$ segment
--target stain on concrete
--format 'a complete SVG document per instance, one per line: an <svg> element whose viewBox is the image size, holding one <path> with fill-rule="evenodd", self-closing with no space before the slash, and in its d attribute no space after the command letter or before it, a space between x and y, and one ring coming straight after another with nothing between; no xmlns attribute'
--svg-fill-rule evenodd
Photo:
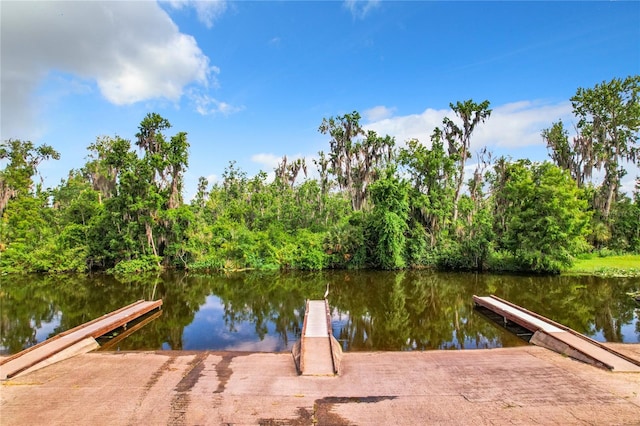
<svg viewBox="0 0 640 426"><path fill-rule="evenodd" d="M214 393L220 393L224 392L227 383L233 373L232 369L230 367L231 362L235 357L240 356L247 356L249 353L242 353L232 352L230 353L221 353L220 355L222 358L220 362L218 362L215 368L217 374L218 382L218 386Z"/></svg>
<svg viewBox="0 0 640 426"><path fill-rule="evenodd" d="M176 392L189 392L198 381L204 368L204 361L207 356L206 352L198 355L194 359L189 362L188 369L187 373L176 386L175 389Z"/></svg>
<svg viewBox="0 0 640 426"><path fill-rule="evenodd" d="M315 401L315 413L314 420L316 425L347 426L353 424L332 411L333 407L337 404L360 403L376 403L381 401L397 399L397 396L365 396L361 397L326 397Z"/></svg>
<svg viewBox="0 0 640 426"><path fill-rule="evenodd" d="M337 414L331 411L336 404L361 403L376 403L381 401L397 399L397 396L365 396L361 397L326 397L315 401L314 407L313 411L302 407L297 410L298 417L294 419L260 419L257 423L261 426L304 426L308 425L327 426L351 426L353 423L343 418Z"/></svg>
<svg viewBox="0 0 640 426"><path fill-rule="evenodd" d="M393 400L397 398L397 396L368 396L364 397L326 397L315 401L318 404L334 404L357 403L374 403L387 400Z"/></svg>
<svg viewBox="0 0 640 426"><path fill-rule="evenodd" d="M172 364L175 362L176 358L175 356L171 356L155 371L154 371L149 379L145 384L133 411L134 415L137 412L138 408L142 406L145 399L151 390L157 383L164 373L165 372L170 370ZM132 426L135 424L130 421L127 426Z"/></svg>
<svg viewBox="0 0 640 426"><path fill-rule="evenodd" d="M148 391L155 385L162 376L164 372L168 371L175 360L175 356L172 356L155 371L145 385L144 390Z"/></svg>
<svg viewBox="0 0 640 426"><path fill-rule="evenodd" d="M186 425L186 413L191 402L189 393L198 381L204 368L204 361L208 354L206 353L197 354L189 363L187 372L174 389L176 393L171 401L170 410L170 416L168 422L169 425L176 426Z"/></svg>
<svg viewBox="0 0 640 426"><path fill-rule="evenodd" d="M171 410L169 419L167 424L171 426L181 426L186 425L186 413L190 403L190 398L188 393L184 392L182 393L178 393L173 399L171 403Z"/></svg>
<svg viewBox="0 0 640 426"><path fill-rule="evenodd" d="M314 414L312 411L305 408L299 408L297 412L298 413L298 417L294 419L259 419L257 423L261 426L307 426L311 425L318 424L314 418Z"/></svg>

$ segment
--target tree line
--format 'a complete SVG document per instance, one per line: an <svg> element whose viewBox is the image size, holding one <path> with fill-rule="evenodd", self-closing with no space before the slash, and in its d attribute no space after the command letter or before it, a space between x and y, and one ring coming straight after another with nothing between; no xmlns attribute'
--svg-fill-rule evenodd
<svg viewBox="0 0 640 426"><path fill-rule="evenodd" d="M562 120L541 131L552 161L538 162L494 156L486 148L478 151L474 173L464 174L472 157L471 144L474 131L491 117L490 103L470 100L450 104L453 116L444 118L426 143L413 139L398 147L394 138L362 128L358 111L323 119L318 130L329 137L329 149L312 160L282 158L271 181L265 171L251 177L231 161L219 181L212 184L200 177L196 196L186 204L183 198L184 173L188 169L189 147L186 131L169 136L170 121L152 112L141 121L133 141L119 137L100 137L88 147L89 154L83 168L71 170L56 188L45 188L37 180L39 163L61 157L53 147L19 140L3 141L0 146L0 159L4 165L0 173L0 266L3 272L81 272L101 270L123 273L172 267L196 270L378 268L384 270L433 267L451 270L506 271L556 273L570 266L574 257L590 251L640 252L640 178L632 195L620 191L626 163L640 165L638 137L640 128L640 76L632 76L578 89L571 100L576 122L572 139ZM315 166L317 177L309 177L308 168ZM602 181L594 180L594 171L601 171Z"/></svg>

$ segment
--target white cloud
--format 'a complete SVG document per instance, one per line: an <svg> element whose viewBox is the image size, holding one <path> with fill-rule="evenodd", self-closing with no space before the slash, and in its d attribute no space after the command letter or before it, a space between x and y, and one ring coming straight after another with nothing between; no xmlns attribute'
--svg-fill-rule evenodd
<svg viewBox="0 0 640 426"><path fill-rule="evenodd" d="M1 66L2 106L2 139L13 137L34 137L27 133L37 117L33 110L38 101L34 96L36 88L52 71L90 82L95 81L100 92L110 103L123 105L151 99L165 99L175 102L181 98L186 86L194 84L205 90L215 82L214 75L218 69L211 66L209 59L201 50L192 36L181 33L165 11L154 2L144 1L122 2L60 2L56 1L20 2L2 2L2 62Z"/></svg>
<svg viewBox="0 0 640 426"><path fill-rule="evenodd" d="M245 108L241 106L234 106L225 102L221 101L206 94L204 94L197 90L189 92L189 97L194 104L196 112L202 115L210 115L221 114L226 116L243 110Z"/></svg>
<svg viewBox="0 0 640 426"><path fill-rule="evenodd" d="M258 164L262 166L262 170L269 172L274 170L282 160L282 156L276 156L275 154L267 153L259 153L251 156L251 161Z"/></svg>
<svg viewBox="0 0 640 426"><path fill-rule="evenodd" d="M571 122L571 103L565 102L552 104L535 101L522 101L494 107L491 116L483 123L478 125L472 136L472 151L485 147L515 148L536 145L545 145L540 135L542 129L550 127L553 122L562 118L567 125ZM418 139L428 146L434 127L442 127L442 119L446 116L456 121L455 114L450 110L442 110L426 109L423 113L387 118L365 125L367 129L375 130L378 134L395 136L397 144L402 145L409 139Z"/></svg>
<svg viewBox="0 0 640 426"><path fill-rule="evenodd" d="M478 126L472 137L472 145L476 150L484 146L495 147L515 148L545 144L541 136L541 130L551 127L552 123L562 118L565 124L569 126L572 121L572 107L569 101L553 104L547 104L539 102L523 101L502 105L494 108L490 117L482 124Z"/></svg>
<svg viewBox="0 0 640 426"><path fill-rule="evenodd" d="M344 7L348 9L354 18L360 19L364 19L368 14L372 10L376 8L380 5L381 0L344 0Z"/></svg>
<svg viewBox="0 0 640 426"><path fill-rule="evenodd" d="M228 4L226 0L169 0L169 5L175 9L182 9L186 7L193 7L195 10L199 21L204 24L207 28L211 28L216 19L222 15L227 10Z"/></svg>
<svg viewBox="0 0 640 426"><path fill-rule="evenodd" d="M450 110L436 110L428 108L420 114L414 114L387 118L374 122L368 124L364 126L367 130L375 130L380 136L389 135L395 137L396 143L401 145L411 139L418 139L427 145L431 134L435 126L441 126L442 120L447 114L451 115Z"/></svg>
<svg viewBox="0 0 640 426"><path fill-rule="evenodd" d="M215 174L210 174L205 177L208 183L208 185L212 185L217 183L220 181L219 177Z"/></svg>
<svg viewBox="0 0 640 426"><path fill-rule="evenodd" d="M621 191L631 197L635 190L636 180L637 177L640 177L640 168L632 164L625 167L628 173L621 181Z"/></svg>
<svg viewBox="0 0 640 426"><path fill-rule="evenodd" d="M366 121L371 122L379 121L383 119L388 118L392 116L396 108L388 108L384 106L377 106L366 110L362 113Z"/></svg>

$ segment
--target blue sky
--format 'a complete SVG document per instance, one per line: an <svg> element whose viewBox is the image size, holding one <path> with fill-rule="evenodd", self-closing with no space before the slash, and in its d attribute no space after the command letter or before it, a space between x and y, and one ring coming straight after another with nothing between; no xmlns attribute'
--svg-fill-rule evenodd
<svg viewBox="0 0 640 426"><path fill-rule="evenodd" d="M572 128L570 97L580 88L640 73L640 2L546 2L294 1L124 1L16 2L3 0L0 4L1 28L1 136L48 144L59 150L63 158L40 166L46 185L56 185L73 168L79 168L85 163L86 147L100 136L120 136L133 140L139 123L148 112L158 112L173 124L167 135L186 130L191 146L184 193L191 198L200 175L216 181L232 159L250 176L260 170L271 172L281 157L306 157L309 163L319 150L328 151L328 138L316 131L323 118L358 110L366 127L395 137L399 146L412 137L427 143L431 132L449 112L449 102L489 99L494 114L472 137L472 151L486 146L495 154L543 161L548 155L539 132L561 118ZM638 169L632 169L623 186L629 191Z"/></svg>

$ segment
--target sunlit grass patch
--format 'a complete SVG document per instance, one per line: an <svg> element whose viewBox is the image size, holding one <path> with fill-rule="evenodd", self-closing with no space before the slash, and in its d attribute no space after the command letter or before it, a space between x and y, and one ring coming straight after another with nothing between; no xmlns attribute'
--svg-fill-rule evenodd
<svg viewBox="0 0 640 426"><path fill-rule="evenodd" d="M573 266L563 273L568 274L580 274L604 276L633 277L640 276L640 255L621 255L602 257L595 255L590 256L574 260Z"/></svg>

